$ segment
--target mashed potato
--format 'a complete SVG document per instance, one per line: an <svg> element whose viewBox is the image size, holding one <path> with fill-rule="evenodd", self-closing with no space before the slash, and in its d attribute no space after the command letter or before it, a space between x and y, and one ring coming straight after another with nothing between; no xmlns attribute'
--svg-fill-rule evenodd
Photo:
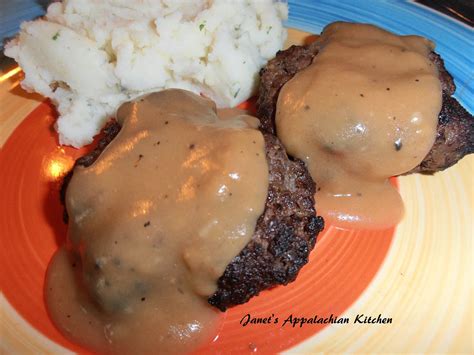
<svg viewBox="0 0 474 355"><path fill-rule="evenodd" d="M61 144L80 147L91 142L108 118L114 115L118 106L125 101L146 93L172 87L185 89L204 94L214 100L219 107L231 107L250 97L255 89L259 70L282 46L286 38L286 32L281 23L288 16L286 3L263 0L64 0L50 5L44 19L23 23L19 36L6 45L5 54L15 59L26 73L22 85L26 90L38 92L52 99L60 114L57 125Z"/></svg>

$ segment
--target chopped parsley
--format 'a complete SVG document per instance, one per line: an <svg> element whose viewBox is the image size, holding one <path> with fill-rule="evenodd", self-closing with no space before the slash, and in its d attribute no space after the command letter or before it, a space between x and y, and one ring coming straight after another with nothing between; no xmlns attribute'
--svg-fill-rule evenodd
<svg viewBox="0 0 474 355"><path fill-rule="evenodd" d="M59 37L60 33L61 32L57 31L52 38L52 40L57 40Z"/></svg>

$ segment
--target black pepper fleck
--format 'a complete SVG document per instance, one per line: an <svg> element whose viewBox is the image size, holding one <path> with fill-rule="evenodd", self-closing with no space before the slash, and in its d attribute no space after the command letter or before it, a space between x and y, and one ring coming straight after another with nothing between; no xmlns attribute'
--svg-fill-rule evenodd
<svg viewBox="0 0 474 355"><path fill-rule="evenodd" d="M415 79L416 82L419 82L419 79Z"/></svg>
<svg viewBox="0 0 474 355"><path fill-rule="evenodd" d="M400 137L399 139L397 139L394 143L395 149L396 151L400 151L402 148L402 142Z"/></svg>
<svg viewBox="0 0 474 355"><path fill-rule="evenodd" d="M68 313L67 318L71 318L71 314L70 316Z"/></svg>
<svg viewBox="0 0 474 355"><path fill-rule="evenodd" d="M146 300L145 296L144 298L143 296L141 299L142 302Z"/></svg>
<svg viewBox="0 0 474 355"><path fill-rule="evenodd" d="M144 227L146 227L150 226L150 221L146 221L148 222L144 223Z"/></svg>
<svg viewBox="0 0 474 355"><path fill-rule="evenodd" d="M385 89L388 91L390 91L390 88L388 87Z"/></svg>
<svg viewBox="0 0 474 355"><path fill-rule="evenodd" d="M134 165L134 167L137 167L139 162L140 162L140 161L144 156L141 154L139 154L138 159Z"/></svg>
<svg viewBox="0 0 474 355"><path fill-rule="evenodd" d="M189 150L190 148L191 150L195 148L195 144L190 144L189 146Z"/></svg>
<svg viewBox="0 0 474 355"><path fill-rule="evenodd" d="M364 93L363 95L361 92L360 97L364 97Z"/></svg>
<svg viewBox="0 0 474 355"><path fill-rule="evenodd" d="M169 121L165 121L165 125L168 125L169 123Z"/></svg>
<svg viewBox="0 0 474 355"><path fill-rule="evenodd" d="M306 111L310 110L310 106L309 105L305 105L304 108L305 112Z"/></svg>

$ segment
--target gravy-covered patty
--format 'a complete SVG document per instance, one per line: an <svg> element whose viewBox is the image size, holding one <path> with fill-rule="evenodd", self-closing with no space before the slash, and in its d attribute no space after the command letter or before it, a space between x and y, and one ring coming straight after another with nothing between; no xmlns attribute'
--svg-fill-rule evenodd
<svg viewBox="0 0 474 355"><path fill-rule="evenodd" d="M433 52L434 43L420 36L399 36L372 25L337 22L327 26L315 42L307 46L294 46L278 54L261 72L261 83L257 107L263 130L277 134L290 155L304 160L319 189L316 195L319 211L324 218L342 227L355 228L385 228L396 224L403 215L403 205L400 197L387 178L416 171L433 172L447 168L474 150L474 119L452 96L455 84L444 68L441 58Z"/></svg>
<svg viewBox="0 0 474 355"><path fill-rule="evenodd" d="M218 121L213 105L210 101L180 90L168 90L128 105L119 110L118 119L108 125L96 149L76 162L75 168L65 180L62 193L69 217L69 238L78 257L75 262L82 268L87 293L100 311L128 319L135 309L143 309L145 300L155 307L147 311L147 324L153 324L158 335L168 336L163 329L177 324L169 322L157 328L152 319L155 313L165 320L177 310L181 320L190 326L171 332L173 338L186 333L184 344L208 322L212 323L212 308L201 303L207 301L221 310L247 301L262 290L293 281L308 257L323 226L322 218L316 216L314 205L315 186L302 162L289 160L282 146L275 137L252 128L255 119L247 115ZM105 180L101 175L117 163L123 175L112 174ZM124 223L121 202L132 215L131 223ZM181 318L198 317L203 314L203 322L189 321ZM124 242L127 248L117 253L123 257L111 255ZM88 206L91 198L100 203L92 211ZM85 227L88 232L83 238L76 231ZM66 258L60 255L53 263L64 263ZM86 227L81 226L88 217L92 224ZM176 304L187 297L195 301ZM89 216L96 211L102 214L97 218ZM100 253L91 250L90 245L96 245ZM122 341L110 336L116 346ZM181 122L184 114L190 122ZM161 173L154 174L153 169L161 169ZM214 118L199 117L203 113ZM166 349L166 339L160 343ZM105 238L104 232L114 236ZM191 123L198 120L197 128ZM54 312L53 319L61 316ZM184 171L185 175L175 174Z"/></svg>
<svg viewBox="0 0 474 355"><path fill-rule="evenodd" d="M466 155L474 153L474 117L453 97L456 87L453 78L445 68L443 59L436 52L430 52L429 57L433 64L437 67L442 88L442 105L439 116L436 139L430 151L419 165L409 172L433 173L446 169L455 164ZM300 46L294 45L287 49L279 52L260 72L260 84L257 105L257 115L261 122L261 130L275 134L275 115L278 96L281 89L295 74L309 66L313 61L314 57L318 55L321 46L317 41L311 44Z"/></svg>

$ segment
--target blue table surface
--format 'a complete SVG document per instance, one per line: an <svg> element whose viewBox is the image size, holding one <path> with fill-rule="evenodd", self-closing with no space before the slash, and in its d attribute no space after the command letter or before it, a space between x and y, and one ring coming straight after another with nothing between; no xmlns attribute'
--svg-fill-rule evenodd
<svg viewBox="0 0 474 355"><path fill-rule="evenodd" d="M18 32L20 23L24 21L33 19L44 14L47 6L51 2L48 0L0 0L0 36L2 47L4 41L10 37L14 36Z"/></svg>

